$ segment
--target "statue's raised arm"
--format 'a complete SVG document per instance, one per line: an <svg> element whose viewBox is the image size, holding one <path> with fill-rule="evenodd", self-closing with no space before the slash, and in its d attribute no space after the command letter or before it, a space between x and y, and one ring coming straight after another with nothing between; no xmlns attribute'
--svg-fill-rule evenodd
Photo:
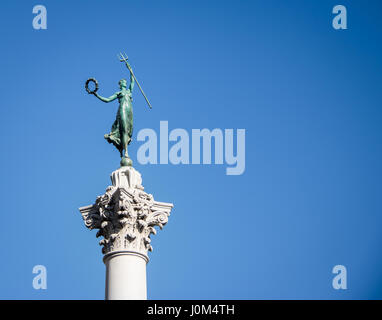
<svg viewBox="0 0 382 320"><path fill-rule="evenodd" d="M135 81L134 77L133 76L131 72L130 74L130 84L129 89L132 94L132 92L134 87Z"/></svg>
<svg viewBox="0 0 382 320"><path fill-rule="evenodd" d="M150 108L151 109L152 107L148 99L143 91L143 90L136 78L129 63L128 62L128 58L126 54L124 56L121 52L120 54L120 60L121 62L125 62L127 68L129 69L131 77L132 78L134 79L138 86L148 105Z"/></svg>

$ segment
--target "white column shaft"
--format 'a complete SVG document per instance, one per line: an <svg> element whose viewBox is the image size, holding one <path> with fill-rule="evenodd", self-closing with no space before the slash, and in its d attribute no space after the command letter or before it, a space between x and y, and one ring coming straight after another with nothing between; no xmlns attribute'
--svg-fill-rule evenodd
<svg viewBox="0 0 382 320"><path fill-rule="evenodd" d="M132 252L121 252L115 252L105 256L104 260L106 267L106 276L105 299L108 300L147 300L146 271L147 258L140 254Z"/></svg>

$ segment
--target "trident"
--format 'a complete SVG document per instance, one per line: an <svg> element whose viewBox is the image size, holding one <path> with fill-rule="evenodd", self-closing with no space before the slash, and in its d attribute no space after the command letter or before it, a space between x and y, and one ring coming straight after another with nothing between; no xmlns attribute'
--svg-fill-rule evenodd
<svg viewBox="0 0 382 320"><path fill-rule="evenodd" d="M130 66L127 61L128 59L128 57L125 52L124 56L121 52L119 57L118 55L117 55L120 61L125 63L131 74L138 86L147 103L151 110L152 107L144 92L135 76Z"/></svg>

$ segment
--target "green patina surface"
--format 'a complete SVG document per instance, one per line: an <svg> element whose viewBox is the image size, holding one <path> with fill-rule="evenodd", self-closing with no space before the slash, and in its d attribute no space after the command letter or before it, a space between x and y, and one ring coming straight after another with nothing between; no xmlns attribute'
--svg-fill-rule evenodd
<svg viewBox="0 0 382 320"><path fill-rule="evenodd" d="M128 88L126 79L120 79L119 84L120 90L115 93L111 96L107 98L100 95L95 92L90 92L102 101L108 103L118 99L119 103L119 107L116 116L116 118L112 126L110 133L104 135L104 138L115 146L120 153L121 158L121 166L132 166L132 161L128 155L128 146L132 140L133 126L132 94L135 82L131 68L127 61L124 61L130 72L130 84Z"/></svg>

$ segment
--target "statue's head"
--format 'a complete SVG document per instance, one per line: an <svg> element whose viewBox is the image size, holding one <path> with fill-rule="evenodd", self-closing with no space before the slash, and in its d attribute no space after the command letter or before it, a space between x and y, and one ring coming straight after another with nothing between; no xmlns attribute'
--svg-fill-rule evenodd
<svg viewBox="0 0 382 320"><path fill-rule="evenodd" d="M121 89L124 88L128 87L127 86L127 82L126 79L122 79L119 81L119 85Z"/></svg>

